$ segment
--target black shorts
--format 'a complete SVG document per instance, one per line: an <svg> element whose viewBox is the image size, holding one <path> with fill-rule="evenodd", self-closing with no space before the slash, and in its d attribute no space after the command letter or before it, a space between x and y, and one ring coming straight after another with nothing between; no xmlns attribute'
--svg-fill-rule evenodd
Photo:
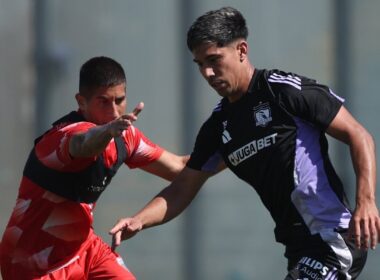
<svg viewBox="0 0 380 280"><path fill-rule="evenodd" d="M362 270L365 264L367 256L367 251L363 250L359 250L355 247L354 242L348 241L344 239L345 231L326 230L318 234L297 240L286 246L285 256L288 260L288 274L284 280L331 280L352 280L356 279Z"/></svg>

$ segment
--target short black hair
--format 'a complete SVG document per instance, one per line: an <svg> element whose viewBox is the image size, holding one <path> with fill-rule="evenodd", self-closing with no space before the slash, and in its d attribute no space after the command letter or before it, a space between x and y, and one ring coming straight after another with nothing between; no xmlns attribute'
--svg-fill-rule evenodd
<svg viewBox="0 0 380 280"><path fill-rule="evenodd" d="M224 7L217 10L213 10L208 12L196 19L189 29L187 35L187 45L190 51L193 51L195 48L204 43L215 43L220 47L224 46L237 39L247 39L248 35L248 30L245 19L239 11L231 7Z"/></svg>
<svg viewBox="0 0 380 280"><path fill-rule="evenodd" d="M85 62L80 68L79 91L83 96L85 92L91 92L91 89L102 87L110 87L126 83L126 78L124 70L122 66L116 61L108 57L102 56L94 57ZM84 97L90 97L89 95Z"/></svg>

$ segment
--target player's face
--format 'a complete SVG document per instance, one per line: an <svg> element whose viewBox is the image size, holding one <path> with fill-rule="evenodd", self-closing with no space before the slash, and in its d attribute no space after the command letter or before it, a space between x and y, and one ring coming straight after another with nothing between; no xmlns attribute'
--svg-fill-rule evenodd
<svg viewBox="0 0 380 280"><path fill-rule="evenodd" d="M88 100L81 95L77 94L77 100L80 108L86 120L90 122L100 125L107 123L119 117L125 113L126 108L127 104L126 95L126 86L124 82L122 84L111 87L101 87L91 90L93 91L90 99Z"/></svg>
<svg viewBox="0 0 380 280"><path fill-rule="evenodd" d="M240 42L233 42L223 47L219 47L214 43L206 43L199 46L193 52L194 62L198 64L199 69L202 75L213 89L215 89L220 96L226 97L231 101L235 101L241 94L241 74L244 69L241 60L241 55Z"/></svg>

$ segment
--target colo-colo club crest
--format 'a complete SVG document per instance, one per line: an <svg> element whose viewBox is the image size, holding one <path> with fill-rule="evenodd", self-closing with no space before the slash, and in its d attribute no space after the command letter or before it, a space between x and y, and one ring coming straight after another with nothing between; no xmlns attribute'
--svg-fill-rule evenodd
<svg viewBox="0 0 380 280"><path fill-rule="evenodd" d="M272 119L271 111L270 107L268 103L263 103L253 108L254 110L254 114L255 122L256 126L260 126L265 127Z"/></svg>

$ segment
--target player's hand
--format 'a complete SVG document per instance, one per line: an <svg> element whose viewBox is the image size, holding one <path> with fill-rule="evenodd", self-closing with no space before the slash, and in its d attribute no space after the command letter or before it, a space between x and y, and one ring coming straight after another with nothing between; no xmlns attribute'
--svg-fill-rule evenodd
<svg viewBox="0 0 380 280"><path fill-rule="evenodd" d="M123 115L107 124L109 133L113 137L117 137L121 135L125 129L132 125L133 122L137 120L137 117L144 107L144 103L140 102L135 108L132 113L128 113L124 115Z"/></svg>
<svg viewBox="0 0 380 280"><path fill-rule="evenodd" d="M378 210L375 204L375 202L371 202L356 208L351 219L347 237L354 241L357 248L367 250L370 246L370 248L375 249L378 242L380 242L380 219Z"/></svg>
<svg viewBox="0 0 380 280"><path fill-rule="evenodd" d="M117 246L119 246L123 240L126 240L132 237L140 231L141 231L142 227L142 223L138 219L132 218L123 218L119 220L109 232L110 235L112 235L112 250L115 250Z"/></svg>

